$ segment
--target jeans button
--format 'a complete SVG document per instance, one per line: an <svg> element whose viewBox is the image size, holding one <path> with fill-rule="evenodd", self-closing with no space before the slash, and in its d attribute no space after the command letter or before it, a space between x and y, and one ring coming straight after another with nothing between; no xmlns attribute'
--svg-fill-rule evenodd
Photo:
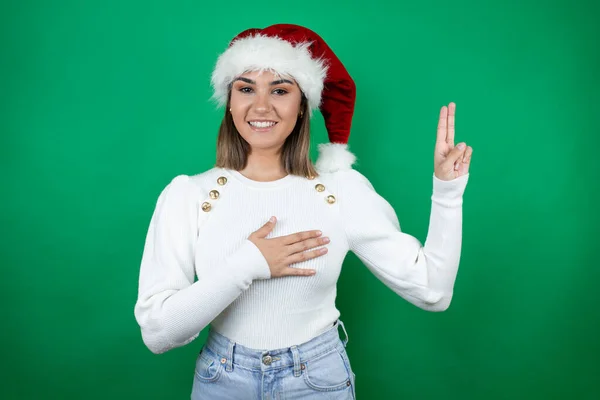
<svg viewBox="0 0 600 400"><path fill-rule="evenodd" d="M272 357L269 355L265 355L262 359L263 363L266 365L270 365L272 361Z"/></svg>

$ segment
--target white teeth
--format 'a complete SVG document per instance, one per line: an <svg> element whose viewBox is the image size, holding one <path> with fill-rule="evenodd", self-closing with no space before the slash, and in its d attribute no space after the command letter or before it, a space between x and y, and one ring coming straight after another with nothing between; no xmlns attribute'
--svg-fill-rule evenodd
<svg viewBox="0 0 600 400"><path fill-rule="evenodd" d="M254 127L261 128L267 128L272 126L275 125L275 122L265 121L251 121L248 123Z"/></svg>

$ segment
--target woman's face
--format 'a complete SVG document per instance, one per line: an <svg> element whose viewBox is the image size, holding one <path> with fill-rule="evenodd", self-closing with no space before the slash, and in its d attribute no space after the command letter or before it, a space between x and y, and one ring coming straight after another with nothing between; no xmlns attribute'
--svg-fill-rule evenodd
<svg viewBox="0 0 600 400"><path fill-rule="evenodd" d="M268 71L254 71L243 74L235 80L232 85L230 104L233 121L239 133L250 145L252 149L271 150L278 150L283 144L294 128L299 115L302 97L300 88L293 79L280 76Z"/></svg>

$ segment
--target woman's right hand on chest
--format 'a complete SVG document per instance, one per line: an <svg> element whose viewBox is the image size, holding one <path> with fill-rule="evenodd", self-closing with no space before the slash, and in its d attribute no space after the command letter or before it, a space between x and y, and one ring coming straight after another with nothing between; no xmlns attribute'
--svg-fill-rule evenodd
<svg viewBox="0 0 600 400"><path fill-rule="evenodd" d="M327 253L328 248L314 249L314 248L329 243L328 237L321 237L321 232L316 230L312 231L304 231L284 236L268 239L266 238L273 229L276 223L276 218L274 217L259 229L251 234L248 239L256 245L267 261L271 272L271 278L286 276L312 276L317 272L312 269L293 268L288 265L297 263L318 257Z"/></svg>

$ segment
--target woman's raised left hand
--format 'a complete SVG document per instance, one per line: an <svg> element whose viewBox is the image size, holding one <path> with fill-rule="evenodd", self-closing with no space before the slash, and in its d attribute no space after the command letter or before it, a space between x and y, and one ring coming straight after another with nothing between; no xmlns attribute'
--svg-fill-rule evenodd
<svg viewBox="0 0 600 400"><path fill-rule="evenodd" d="M455 115L456 105L452 101L448 106L442 106L438 123L437 136L434 154L434 173L437 178L445 181L452 180L461 176L468 174L473 150L472 147L463 142L454 147L455 123Z"/></svg>

